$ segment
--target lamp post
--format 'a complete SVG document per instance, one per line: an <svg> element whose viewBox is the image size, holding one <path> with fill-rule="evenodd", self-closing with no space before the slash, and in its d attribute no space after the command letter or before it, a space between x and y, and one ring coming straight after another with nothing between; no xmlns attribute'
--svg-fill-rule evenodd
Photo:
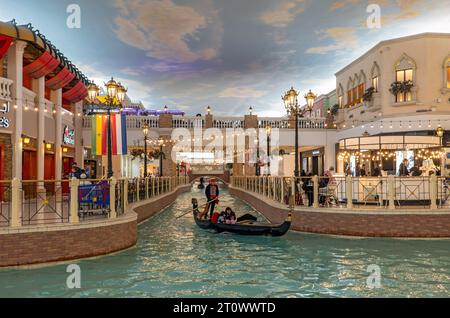
<svg viewBox="0 0 450 318"><path fill-rule="evenodd" d="M292 87L282 98L285 107L287 112L288 116L295 116L295 164L294 177L300 177L299 168L299 149L298 132L299 134L298 125L298 119L300 115L300 111L298 103L298 97L299 93Z"/></svg>
<svg viewBox="0 0 450 318"><path fill-rule="evenodd" d="M149 130L149 127L146 123L143 127L144 143L144 178L147 178L148 176L148 163L147 159L148 155L147 146Z"/></svg>
<svg viewBox="0 0 450 318"><path fill-rule="evenodd" d="M160 173L160 177L163 177L163 149L164 141L163 139L159 139L160 150L159 159Z"/></svg>
<svg viewBox="0 0 450 318"><path fill-rule="evenodd" d="M260 140L258 135L257 138L256 142L257 146L257 157L256 161L255 172L256 176L261 176L260 158Z"/></svg>
<svg viewBox="0 0 450 318"><path fill-rule="evenodd" d="M111 111L115 108L121 108L123 102L126 96L127 90L121 84L116 82L112 77L111 80L106 83L105 84L107 94L106 95L106 99L104 103L98 103L97 96L98 98L99 88L95 83L91 83L88 87L88 97L91 103L97 103L101 106L106 107L108 120L107 125L107 159L108 163L107 168L107 177L110 178L113 176L112 158L112 140L111 117Z"/></svg>
<svg viewBox="0 0 450 318"><path fill-rule="evenodd" d="M272 127L273 126L269 125L266 127L267 141L267 152L268 160L267 164L268 168L268 176L272 175L271 174L271 165L270 158L271 160L270 149L271 135L272 131Z"/></svg>
<svg viewBox="0 0 450 318"><path fill-rule="evenodd" d="M300 177L299 164L299 143L298 139L299 129L299 117L304 115L305 111L309 111L311 118L311 115L314 105L316 99L316 95L310 90L305 96L307 103L307 107L305 110L301 110L298 103L298 98L299 94L293 87L282 97L288 116L295 116L295 169L294 173L295 177Z"/></svg>

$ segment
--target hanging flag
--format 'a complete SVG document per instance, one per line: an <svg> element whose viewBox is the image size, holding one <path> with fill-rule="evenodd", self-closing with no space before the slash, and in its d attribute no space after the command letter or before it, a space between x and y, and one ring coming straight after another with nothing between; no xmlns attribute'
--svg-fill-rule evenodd
<svg viewBox="0 0 450 318"><path fill-rule="evenodd" d="M127 155L128 151L127 147L126 114L111 114L111 133L112 155ZM92 154L99 156L103 155L107 155L108 121L108 116L104 115L92 116L92 131L91 136Z"/></svg>

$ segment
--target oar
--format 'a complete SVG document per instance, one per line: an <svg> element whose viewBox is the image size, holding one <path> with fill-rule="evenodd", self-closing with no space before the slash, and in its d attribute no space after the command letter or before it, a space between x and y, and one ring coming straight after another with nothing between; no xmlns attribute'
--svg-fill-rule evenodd
<svg viewBox="0 0 450 318"><path fill-rule="evenodd" d="M208 202L204 205L205 208L209 208L209 205L213 202L217 200L219 198L215 198L217 199L214 199ZM177 220L189 214L190 213L192 213L192 211L190 211L176 218Z"/></svg>

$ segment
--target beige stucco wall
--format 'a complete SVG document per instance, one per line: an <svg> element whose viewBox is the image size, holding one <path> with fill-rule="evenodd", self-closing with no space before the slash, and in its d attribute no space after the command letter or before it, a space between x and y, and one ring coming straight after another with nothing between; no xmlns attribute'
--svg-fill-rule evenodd
<svg viewBox="0 0 450 318"><path fill-rule="evenodd" d="M380 71L379 93L374 95L374 104L371 108L364 105L355 106L350 110L345 110L345 119L348 125L354 120L360 120L369 121L380 117L380 112L384 118L401 116L407 114L412 114L422 110L432 110L438 112L450 112L450 90L445 89L445 75L444 62L450 55L450 34L423 34L414 36L382 42L364 55L340 71L336 75L337 89L342 86L344 94L344 105L347 105L347 85L350 77L354 78L356 74L360 75L362 70L366 76L366 89L372 86L372 71L375 62L379 65ZM394 96L389 91L390 86L396 79L395 64L405 55L412 59L416 63L415 78L415 86L413 90L416 98L410 103L396 104ZM354 119L348 119L352 114Z"/></svg>

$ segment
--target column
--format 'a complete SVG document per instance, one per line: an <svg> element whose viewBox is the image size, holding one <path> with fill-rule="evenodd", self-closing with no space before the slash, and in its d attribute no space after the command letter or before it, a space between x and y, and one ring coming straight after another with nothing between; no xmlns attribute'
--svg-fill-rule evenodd
<svg viewBox="0 0 450 318"><path fill-rule="evenodd" d="M10 48L8 52L8 77L14 82L11 86L11 96L16 106L14 120L14 128L12 140L13 146L13 166L12 177L15 178L22 179L22 141L23 109L23 54L27 43L22 41L16 41Z"/></svg>
<svg viewBox="0 0 450 318"><path fill-rule="evenodd" d="M337 162L336 155L336 144L333 139L332 141L327 142L324 152L324 171L327 171L330 167L334 167L336 172L337 171L337 167L336 166ZM327 136L327 140L330 137L328 136L331 131L326 131Z"/></svg>
<svg viewBox="0 0 450 318"><path fill-rule="evenodd" d="M83 102L81 101L74 104L73 110L74 114L73 119L73 123L75 131L75 161L81 169L84 169L84 149L82 139L83 135L82 130L83 132L83 124L82 126L83 119L82 115L83 111Z"/></svg>
<svg viewBox="0 0 450 318"><path fill-rule="evenodd" d="M63 134L62 123L62 89L51 92L51 101L53 102L56 113L54 114L55 126L55 180L62 180L62 138Z"/></svg>
<svg viewBox="0 0 450 318"><path fill-rule="evenodd" d="M44 180L45 156L45 146L44 142L45 134L45 112L44 114L45 106L45 77L41 77L41 78L33 80L33 90L36 94L36 98L35 103L37 103L38 110L37 117L37 173L37 180ZM43 184L38 184L39 188L43 189Z"/></svg>

